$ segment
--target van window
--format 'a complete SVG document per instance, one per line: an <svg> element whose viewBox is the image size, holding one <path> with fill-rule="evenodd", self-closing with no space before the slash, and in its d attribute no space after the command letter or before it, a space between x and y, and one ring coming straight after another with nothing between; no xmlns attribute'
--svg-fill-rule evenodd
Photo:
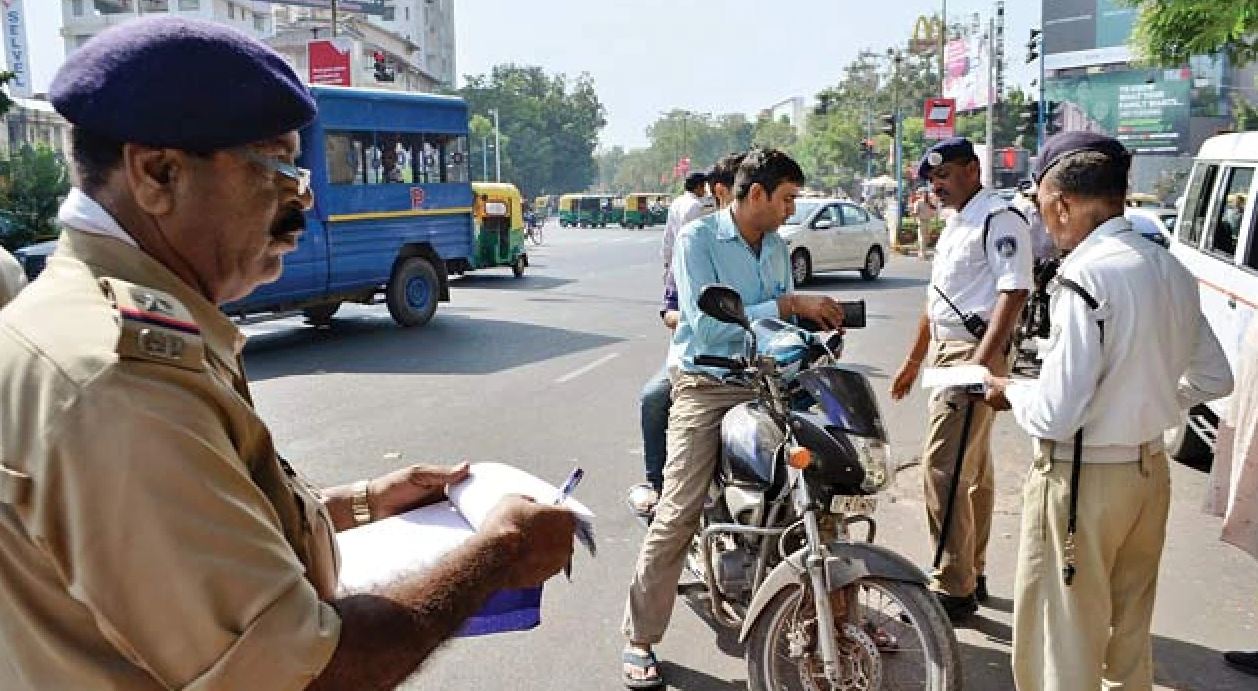
<svg viewBox="0 0 1258 691"><path fill-rule="evenodd" d="M1253 179L1254 168L1238 168L1229 169L1226 184L1223 188L1223 196L1216 204L1216 217L1206 249L1223 260L1234 262L1242 222L1247 205L1250 188Z"/></svg>
<svg viewBox="0 0 1258 691"><path fill-rule="evenodd" d="M1244 262L1244 266L1253 271L1258 272L1258 213L1251 214L1251 221L1248 233L1246 256Z"/></svg>
<svg viewBox="0 0 1258 691"><path fill-rule="evenodd" d="M408 133L359 131L355 132L331 132L325 135L325 154L329 183L340 185L411 184L418 183L469 182L466 137L460 136Z"/></svg>
<svg viewBox="0 0 1258 691"><path fill-rule="evenodd" d="M1194 171L1183 209L1178 235L1181 240L1194 248L1199 246L1201 234L1204 227L1210 199L1210 193L1213 189L1218 167L1217 164L1198 164Z"/></svg>

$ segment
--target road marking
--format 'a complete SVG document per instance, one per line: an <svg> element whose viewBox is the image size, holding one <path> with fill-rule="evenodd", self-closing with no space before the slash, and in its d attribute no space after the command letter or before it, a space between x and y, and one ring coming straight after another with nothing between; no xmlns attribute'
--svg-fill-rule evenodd
<svg viewBox="0 0 1258 691"><path fill-rule="evenodd" d="M611 353L593 362L566 374L556 379L554 383L561 384L566 383L593 370L598 367L618 357L620 353Z"/></svg>

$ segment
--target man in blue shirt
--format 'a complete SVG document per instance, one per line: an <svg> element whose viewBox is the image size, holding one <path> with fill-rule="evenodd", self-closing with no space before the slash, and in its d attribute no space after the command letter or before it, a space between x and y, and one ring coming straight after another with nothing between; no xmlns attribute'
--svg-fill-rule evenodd
<svg viewBox="0 0 1258 691"><path fill-rule="evenodd" d="M706 491L719 455L721 419L730 408L753 397L748 389L721 383L722 371L696 366L696 355L734 356L743 354L744 332L740 327L722 323L702 313L697 305L700 289L710 283L723 283L739 291L750 319L807 317L827 328L840 328L843 316L840 304L828 296L794 294L786 244L775 231L794 211L794 201L805 178L801 169L790 157L774 149L752 149L740 164L734 183L734 205L689 223L678 234L672 263L681 313L669 353L673 403L669 418L663 492L641 550L630 587L622 629L629 641L623 656L623 681L631 688L652 688L663 684L658 663L650 647L661 640L670 619L686 551L698 524Z"/></svg>

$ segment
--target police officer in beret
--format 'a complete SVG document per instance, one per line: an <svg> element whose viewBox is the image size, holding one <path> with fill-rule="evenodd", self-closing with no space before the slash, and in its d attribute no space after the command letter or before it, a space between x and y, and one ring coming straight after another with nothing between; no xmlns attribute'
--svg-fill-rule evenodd
<svg viewBox="0 0 1258 691"><path fill-rule="evenodd" d="M1039 381L990 380L987 401L998 410L1011 408L1017 423L1033 437L1034 463L1026 481L1014 605L1013 664L1018 691L1072 691L1104 688L1151 689L1153 682L1150 627L1170 496L1167 456L1162 447L1162 431L1181 421L1181 410L1231 392L1232 375L1223 352L1199 307L1197 281L1170 253L1136 233L1123 215L1131 156L1116 139L1095 133L1071 132L1049 138L1040 153L1034 197L1049 234L1066 255L1050 288L1052 327Z"/></svg>
<svg viewBox="0 0 1258 691"><path fill-rule="evenodd" d="M1010 371L1011 337L1032 283L1032 257L1027 222L1014 208L980 183L980 165L970 141L959 137L940 141L928 149L917 168L920 179L929 181L940 204L956 211L948 220L936 246L926 309L909 352L893 381L890 393L895 401L906 397L928 355L932 366L943 367L976 362L1001 375ZM974 613L987 594L984 570L994 499L994 481L990 451L991 410L954 391L940 389L931 396L928 407L928 431L922 454L928 526L940 553L931 584L949 616L956 622Z"/></svg>
<svg viewBox="0 0 1258 691"><path fill-rule="evenodd" d="M167 17L132 21L107 30L70 55L49 90L52 104L72 125L72 155L77 183L59 214L64 232L46 270L0 314L0 482L0 689L386 689L398 684L498 588L539 584L569 560L573 519L569 512L517 498L505 500L482 531L437 567L377 590L349 595L338 593L334 532L436 501L467 469L415 466L347 487L319 491L301 480L281 457L251 402L240 354L244 337L217 307L279 276L284 255L296 246L311 199L308 171L296 167L299 129L314 118L314 102L284 59L262 44L222 25Z"/></svg>

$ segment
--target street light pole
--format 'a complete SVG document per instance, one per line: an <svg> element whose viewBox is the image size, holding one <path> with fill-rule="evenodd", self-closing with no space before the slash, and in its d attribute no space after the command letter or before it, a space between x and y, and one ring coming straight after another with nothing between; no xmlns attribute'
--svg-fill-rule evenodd
<svg viewBox="0 0 1258 691"><path fill-rule="evenodd" d="M947 39L947 0L942 0L942 4L939 29L939 96L944 97L944 88L946 64L945 55Z"/></svg>
<svg viewBox="0 0 1258 691"><path fill-rule="evenodd" d="M487 166L487 136L482 136L482 181L488 181Z"/></svg>
<svg viewBox="0 0 1258 691"><path fill-rule="evenodd" d="M337 38L338 11L338 0L331 0L331 34L332 38Z"/></svg>
<svg viewBox="0 0 1258 691"><path fill-rule="evenodd" d="M499 113L497 108L493 108L489 110L493 113L494 123L495 155L495 182L501 182L501 160L500 151L501 151L499 131Z"/></svg>

